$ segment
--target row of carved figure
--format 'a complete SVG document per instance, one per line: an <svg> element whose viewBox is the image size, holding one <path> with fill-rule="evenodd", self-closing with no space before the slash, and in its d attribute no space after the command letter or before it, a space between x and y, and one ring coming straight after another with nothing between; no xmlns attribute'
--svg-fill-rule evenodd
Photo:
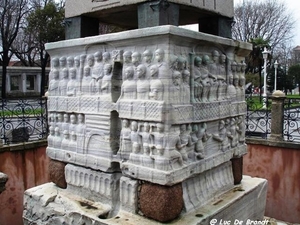
<svg viewBox="0 0 300 225"><path fill-rule="evenodd" d="M245 132L243 116L238 116L225 119L219 121L219 126L217 132L211 134L207 132L207 123L183 124L179 126L179 134L175 132L166 132L164 123L155 123L131 121L126 119L122 120L122 128L120 134L120 140L118 153L123 161L128 161L135 164L145 164L152 167L156 165L155 161L160 161L175 160L181 166L191 160L202 159L205 157L206 142L211 138L215 141L219 142L220 150L224 152L239 145L244 144L245 140L244 132ZM48 138L48 143L50 147L65 150L75 151L79 153L84 153L84 145L86 132L83 114L65 114L59 113L57 114L51 114L52 118L57 117L55 120L51 119L50 124L50 134ZM158 163L158 167L163 164Z"/></svg>
<svg viewBox="0 0 300 225"><path fill-rule="evenodd" d="M110 94L112 90L112 79L122 81L120 99L142 99L163 100L165 92L170 92L170 97L171 103L207 102L220 101L230 98L234 99L238 98L242 100L244 91L245 79L244 75L246 63L229 62L225 54L220 54L216 49L211 53L212 61L208 55L194 56L194 65L188 65L187 56L170 56L169 64L165 62L165 53L163 49L157 49L153 54L151 50L147 50L142 54L138 52L125 51L122 55L122 69L114 73L116 77L114 79L112 74L114 66L110 52L101 53L97 52L93 54L70 57L53 58L49 86L49 96L70 96ZM168 87L164 87L166 84L166 79L172 79Z"/></svg>
<svg viewBox="0 0 300 225"><path fill-rule="evenodd" d="M56 113L58 114L51 113L49 119L49 125L50 123L48 141L48 146L56 148L60 148L66 150L72 149L78 152L82 152L84 147L84 143L86 130L85 120L83 114L72 114L70 115L66 113Z"/></svg>
<svg viewBox="0 0 300 225"><path fill-rule="evenodd" d="M238 116L219 121L219 126L216 133L211 134L207 132L207 123L183 124L179 126L180 133L169 133L164 130L164 124L161 123L153 124L147 122L143 123L139 123L136 121L123 120L123 127L121 131L120 146L120 153L122 160L127 161L128 159L130 163L140 164L166 170L169 168L161 168L162 165L169 166L171 161L177 163L181 166L191 160L199 160L205 157L206 142L210 139L219 143L220 148L219 150L224 152L230 149L244 144L245 140L244 133L245 130L243 120L243 116Z"/></svg>

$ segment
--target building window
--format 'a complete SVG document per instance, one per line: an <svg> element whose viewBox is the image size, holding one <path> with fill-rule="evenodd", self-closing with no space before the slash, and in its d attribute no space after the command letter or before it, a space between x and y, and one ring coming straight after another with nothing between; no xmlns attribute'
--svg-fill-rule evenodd
<svg viewBox="0 0 300 225"><path fill-rule="evenodd" d="M10 81L11 88L10 86L11 91L16 91L20 90L20 78L22 77L18 76L11 76L11 83Z"/></svg>
<svg viewBox="0 0 300 225"><path fill-rule="evenodd" d="M35 89L35 75L27 75L26 78L26 90L30 91L34 91Z"/></svg>

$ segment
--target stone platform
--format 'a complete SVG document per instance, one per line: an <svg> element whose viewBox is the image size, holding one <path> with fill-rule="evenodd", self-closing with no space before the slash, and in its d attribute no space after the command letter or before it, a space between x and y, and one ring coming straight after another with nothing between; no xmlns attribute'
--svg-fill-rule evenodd
<svg viewBox="0 0 300 225"><path fill-rule="evenodd" d="M23 216L25 225L30 224L49 225L72 224L77 225L81 224L108 225L120 224L124 225L135 224L141 224L156 225L161 223L145 218L139 215L122 210L122 208L113 215L109 216L110 206L99 202L93 202L74 194L68 190L58 188L52 183L48 183L43 185L27 190L24 197L25 203ZM191 225L196 224L219 224L226 221L231 221L231 225L235 221L239 221L239 224L246 224L247 221L263 221L266 195L267 189L267 181L260 178L253 178L245 175L240 185L236 185L231 189L203 206L186 214L182 213L178 218L168 224L187 224Z"/></svg>

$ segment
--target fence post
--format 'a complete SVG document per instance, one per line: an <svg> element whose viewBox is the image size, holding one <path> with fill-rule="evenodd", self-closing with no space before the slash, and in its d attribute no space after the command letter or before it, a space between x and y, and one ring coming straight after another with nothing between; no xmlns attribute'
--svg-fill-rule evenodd
<svg viewBox="0 0 300 225"><path fill-rule="evenodd" d="M277 90L275 91L274 91L271 97L272 101L272 105L271 114L272 115L271 120L271 134L269 140L270 141L282 141L283 139L283 133L284 113L284 101L286 98L286 96L283 91Z"/></svg>

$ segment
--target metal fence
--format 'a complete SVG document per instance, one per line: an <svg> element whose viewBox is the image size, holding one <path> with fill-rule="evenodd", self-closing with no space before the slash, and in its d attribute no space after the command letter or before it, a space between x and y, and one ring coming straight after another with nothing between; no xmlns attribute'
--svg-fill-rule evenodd
<svg viewBox="0 0 300 225"><path fill-rule="evenodd" d="M252 95L247 95L246 97L247 107L247 111L245 120L246 128L246 137L257 137L265 139L267 139L271 132L271 99L267 97L254 96Z"/></svg>
<svg viewBox="0 0 300 225"><path fill-rule="evenodd" d="M1 106L0 109L0 133L3 144L9 144L14 143L35 141L39 140L46 139L48 134L47 102L47 98L34 98L30 99L26 98L27 99L0 99Z"/></svg>
<svg viewBox="0 0 300 225"><path fill-rule="evenodd" d="M296 142L300 142L300 98L286 98L284 101L284 111L283 113L284 117L282 121L271 121L272 114L272 108L271 110L272 103L272 99L268 97L262 97L258 96L248 95L246 97L247 107L247 111L245 120L246 128L246 137L254 137L259 138L266 139L270 136L271 132L271 123L274 122L276 123L281 122L283 123L283 137L285 141ZM278 112L273 112L274 113Z"/></svg>
<svg viewBox="0 0 300 225"><path fill-rule="evenodd" d="M285 140L287 141L300 142L300 98L288 98L284 100L284 111L283 130L283 135Z"/></svg>

